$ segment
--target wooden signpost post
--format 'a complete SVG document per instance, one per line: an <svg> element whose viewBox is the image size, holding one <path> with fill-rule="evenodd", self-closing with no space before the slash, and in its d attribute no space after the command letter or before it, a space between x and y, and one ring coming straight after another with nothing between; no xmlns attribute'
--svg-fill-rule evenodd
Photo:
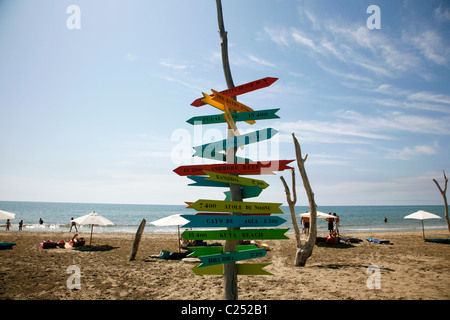
<svg viewBox="0 0 450 320"><path fill-rule="evenodd" d="M223 161L223 163L180 166L172 171L181 176L186 176L194 182L188 186L225 187L230 188L224 200L211 200L201 199L187 203L188 207L198 211L196 215L182 215L190 222L184 226L191 229L181 233L183 238L189 240L225 240L224 246L204 247L191 247L194 252L191 256L198 257L202 263L193 267L193 273L201 275L224 275L226 297L230 296L227 292L231 282L237 281L237 275L272 275L263 269L271 263L235 263L247 260L263 258L267 255L267 248L259 248L254 245L236 245L239 240L248 240L289 239L285 234L289 228L271 228L282 225L287 220L271 214L284 214L280 207L283 203L250 202L241 200L259 196L261 192L270 186L265 180L239 176L243 175L270 175L277 171L292 169L288 164L295 160L254 161L237 157L235 153L238 148L243 148L250 144L270 139L279 132L275 129L267 128L241 135L235 123L245 121L251 125L260 120L280 118L275 114L279 109L254 110L246 105L235 100L236 96L269 86L278 79L268 77L221 91L212 90L212 96L202 92L203 97L195 100L191 105L198 107L207 104L221 110L222 114L192 117L187 122L193 125L202 125L218 123L227 123L229 128L227 139L217 141L193 147L195 156ZM192 228L227 228L224 230L192 230Z"/></svg>

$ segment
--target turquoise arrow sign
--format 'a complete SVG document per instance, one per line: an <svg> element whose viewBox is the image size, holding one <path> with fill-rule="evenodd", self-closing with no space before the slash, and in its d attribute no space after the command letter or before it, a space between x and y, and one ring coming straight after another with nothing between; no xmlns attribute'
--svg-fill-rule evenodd
<svg viewBox="0 0 450 320"><path fill-rule="evenodd" d="M230 215L226 216L222 215L180 215L186 219L190 221L182 227L188 228L217 227L271 227L278 226L287 221L282 218L275 216L258 216L254 215L250 216L244 216Z"/></svg>
<svg viewBox="0 0 450 320"><path fill-rule="evenodd" d="M209 177L201 176L186 176L190 179L194 181L195 182L187 185L192 186L197 186L216 187L229 187L229 183L222 182L209 180L207 180L205 179Z"/></svg>
<svg viewBox="0 0 450 320"><path fill-rule="evenodd" d="M261 187L257 186L241 186L242 196L243 199L251 198L259 196L263 189ZM231 193L230 191L227 191L223 193L226 195L225 201L231 201Z"/></svg>
<svg viewBox="0 0 450 320"><path fill-rule="evenodd" d="M209 158L214 157L214 153L217 155L218 151L225 150L228 148L238 147L265 140L269 139L278 133L278 131L272 128L265 128L267 129L258 130L250 133L237 136L219 141L213 142L199 146L193 147L195 151L193 156L197 156Z"/></svg>
<svg viewBox="0 0 450 320"><path fill-rule="evenodd" d="M261 247L257 249L248 250L236 252L232 252L220 254L216 254L207 256L203 256L197 257L203 262L198 266L199 268L214 265L227 263L258 258L266 256L267 251Z"/></svg>
<svg viewBox="0 0 450 320"><path fill-rule="evenodd" d="M272 119L281 118L275 113L281 109L278 108L276 109L269 109L256 111L232 113L232 117L235 122L241 121L258 120L268 119ZM193 117L186 121L187 122L192 125L200 125L209 124L222 123L227 122L221 113L216 115L210 115Z"/></svg>

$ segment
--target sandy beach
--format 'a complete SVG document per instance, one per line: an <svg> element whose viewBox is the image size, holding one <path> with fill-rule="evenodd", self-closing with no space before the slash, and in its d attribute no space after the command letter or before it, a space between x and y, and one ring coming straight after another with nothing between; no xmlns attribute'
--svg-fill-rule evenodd
<svg viewBox="0 0 450 320"><path fill-rule="evenodd" d="M223 300L223 276L195 275L192 271L193 263L186 263L180 260L167 260L152 258L148 255L157 255L162 250L173 252L178 250L177 236L173 234L144 234L135 260L130 262L129 258L135 234L94 233L92 245L81 250L70 248L42 249L39 244L43 240L68 241L75 233L63 232L49 232L5 231L1 230L0 241L17 243L12 250L0 250L0 299L27 300L80 300ZM273 262L264 269L271 272L273 276L238 276L239 300L404 300L448 300L450 296L450 245L424 242L420 231L380 233L346 234L341 236L363 239L360 243L331 245L317 244L305 267L294 267L295 244L294 235L290 234L290 239L265 241L271 248L267 255L251 262ZM67 267L76 265L81 273L79 291L67 288L67 281L72 274ZM368 273L369 266L377 266L379 270L379 289L369 289L366 282L374 273ZM426 231L427 238L448 238L448 231ZM394 245L382 245L365 241L370 237L391 241ZM80 234L87 239L90 234Z"/></svg>

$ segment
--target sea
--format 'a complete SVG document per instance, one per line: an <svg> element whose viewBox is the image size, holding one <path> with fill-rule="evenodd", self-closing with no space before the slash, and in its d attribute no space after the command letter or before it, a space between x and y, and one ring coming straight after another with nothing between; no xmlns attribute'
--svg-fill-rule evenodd
<svg viewBox="0 0 450 320"><path fill-rule="evenodd" d="M23 231L48 231L61 232L70 230L71 218L77 218L94 211L112 221L116 225L106 226L94 226L94 233L135 233L144 218L147 222L143 233L177 233L178 226L154 226L150 222L175 214L196 214L195 210L189 209L182 205L158 205L124 204L76 203L42 202L0 201L0 209L9 212L16 214L15 219L11 221L11 230L18 230L19 221L23 220ZM433 219L424 221L425 230L447 229L444 205L415 205L401 206L320 206L316 210L327 213L336 213L340 219L340 231L342 235L360 232L422 231L422 224L421 220L404 219L405 216L421 209L437 215L443 219ZM294 233L290 212L288 206L280 206L284 214L279 216L287 221L276 228L290 228L288 233ZM323 219L318 219L318 233L327 233L327 222ZM296 215L310 211L308 206L295 206ZM90 232L91 226L87 225L78 226L80 232ZM6 220L0 220L0 230L4 230ZM300 228L300 218L296 217ZM38 223L41 217L44 224ZM387 223L383 220L387 217Z"/></svg>

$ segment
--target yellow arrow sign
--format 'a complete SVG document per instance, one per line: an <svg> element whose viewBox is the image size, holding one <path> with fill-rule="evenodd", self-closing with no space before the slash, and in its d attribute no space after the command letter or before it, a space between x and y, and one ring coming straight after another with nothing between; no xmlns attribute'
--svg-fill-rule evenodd
<svg viewBox="0 0 450 320"><path fill-rule="evenodd" d="M212 89L210 90L214 93L214 97L212 100L219 102L223 104L228 104L228 106L232 109L236 111L243 112L247 112L254 111L253 109L235 100Z"/></svg>
<svg viewBox="0 0 450 320"><path fill-rule="evenodd" d="M204 171L205 173L209 175L209 177L205 179L208 180L223 182L248 186L258 186L264 189L268 187L269 185L268 183L262 180L242 177L232 175L228 174L224 174L208 171Z"/></svg>
<svg viewBox="0 0 450 320"><path fill-rule="evenodd" d="M207 94L202 92L202 95L205 97L201 101L206 103L224 112L226 111L224 104L218 102L213 100L211 96L207 95Z"/></svg>
<svg viewBox="0 0 450 320"><path fill-rule="evenodd" d="M262 269L263 268L271 264L272 263L263 263L251 264L248 263L244 264L236 264L237 270L237 275L274 275L269 272ZM215 265L199 268L197 264L193 269L194 274L199 275L223 275L223 264L218 264L220 265Z"/></svg>
<svg viewBox="0 0 450 320"><path fill-rule="evenodd" d="M201 92L204 97L201 101L210 105L224 112L226 112L226 108L225 105L217 101L213 100L213 98L209 95L205 93ZM257 122L254 120L248 120L244 122L246 122L250 124L253 124ZM233 107L232 109L234 110Z"/></svg>

